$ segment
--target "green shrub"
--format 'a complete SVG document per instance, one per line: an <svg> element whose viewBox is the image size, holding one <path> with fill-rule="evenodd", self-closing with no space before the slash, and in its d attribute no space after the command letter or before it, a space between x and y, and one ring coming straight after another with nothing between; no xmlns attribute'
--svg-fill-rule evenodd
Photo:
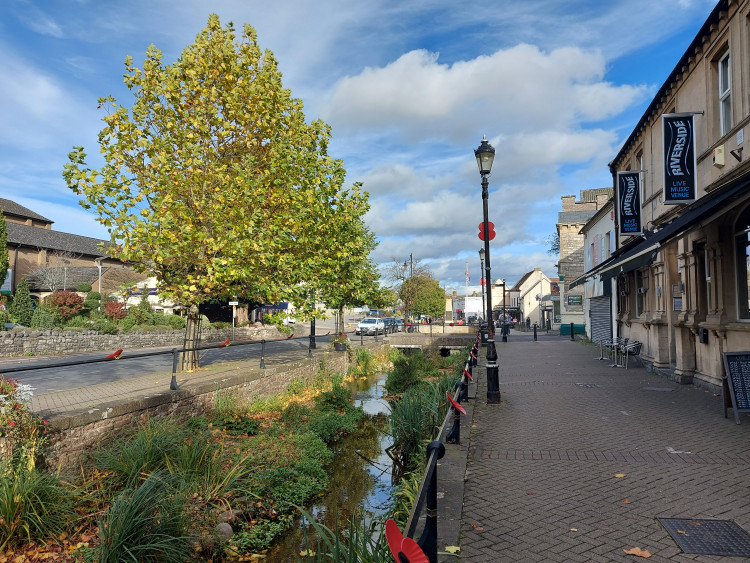
<svg viewBox="0 0 750 563"><path fill-rule="evenodd" d="M70 489L66 488L55 475L41 472L35 469L29 470L24 463L13 466L6 460L0 464L0 554L6 547L33 541L44 542L63 533L68 523L74 519L74 496Z"/></svg>
<svg viewBox="0 0 750 563"><path fill-rule="evenodd" d="M420 351L415 351L417 352L407 355L398 356L393 363L393 368L389 373L385 385L386 390L392 395L397 395L402 393L410 387L420 383L425 377L438 375L439 371L433 364L431 360Z"/></svg>
<svg viewBox="0 0 750 563"><path fill-rule="evenodd" d="M64 326L66 328L85 328L87 329L92 328L92 324L90 320L80 315L77 315L67 320Z"/></svg>
<svg viewBox="0 0 750 563"><path fill-rule="evenodd" d="M120 322L120 326L124 332L128 332L132 331L138 326L137 321L135 317L130 315L126 315Z"/></svg>
<svg viewBox="0 0 750 563"><path fill-rule="evenodd" d="M91 292L92 288L91 284L83 282L76 285L75 289L77 292L86 293Z"/></svg>
<svg viewBox="0 0 750 563"><path fill-rule="evenodd" d="M97 550L97 560L101 563L115 563L123 561L165 562L183 562L188 560L194 551L188 531L185 513L185 501L180 495L176 494L169 479L162 472L149 476L140 486L128 488L118 495L99 521L100 538L101 543Z"/></svg>
<svg viewBox="0 0 750 563"><path fill-rule="evenodd" d="M7 309L0 309L0 330L5 330L4 324L7 323L11 322L10 319L10 315Z"/></svg>
<svg viewBox="0 0 750 563"><path fill-rule="evenodd" d="M34 312L32 301L30 296L28 282L24 276L17 286L9 311L10 315L15 321L24 326L31 326L33 312Z"/></svg>
<svg viewBox="0 0 750 563"><path fill-rule="evenodd" d="M186 319L178 315L171 314L169 315L165 315L168 319L170 327L176 330L183 329L186 327Z"/></svg>
<svg viewBox="0 0 750 563"><path fill-rule="evenodd" d="M102 334L117 334L119 331L118 325L114 322L106 318L100 318L95 320L93 327L95 330Z"/></svg>
<svg viewBox="0 0 750 563"><path fill-rule="evenodd" d="M55 327L55 318L50 312L43 308L35 309L31 318L30 325L31 328L41 330L51 329Z"/></svg>

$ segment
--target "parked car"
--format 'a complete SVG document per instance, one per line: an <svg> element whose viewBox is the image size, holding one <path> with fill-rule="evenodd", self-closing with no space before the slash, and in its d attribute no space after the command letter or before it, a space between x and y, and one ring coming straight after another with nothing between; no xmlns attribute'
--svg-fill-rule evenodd
<svg viewBox="0 0 750 563"><path fill-rule="evenodd" d="M385 329L386 334L396 332L396 319L393 317L384 317L382 320L384 321Z"/></svg>
<svg viewBox="0 0 750 563"><path fill-rule="evenodd" d="M396 331L399 332L403 332L404 328L404 323L403 319L398 318L395 320L396 326Z"/></svg>
<svg viewBox="0 0 750 563"><path fill-rule="evenodd" d="M385 324L382 318L366 317L359 322L355 332L358 336L360 334L367 335L376 335L385 332Z"/></svg>

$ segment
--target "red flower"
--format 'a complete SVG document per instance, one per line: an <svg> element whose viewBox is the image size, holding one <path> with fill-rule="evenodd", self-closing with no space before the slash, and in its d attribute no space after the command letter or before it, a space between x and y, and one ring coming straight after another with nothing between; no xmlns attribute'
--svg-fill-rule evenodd
<svg viewBox="0 0 750 563"><path fill-rule="evenodd" d="M10 420L8 421L11 427L13 427L17 424L16 423L15 421L10 421Z"/></svg>

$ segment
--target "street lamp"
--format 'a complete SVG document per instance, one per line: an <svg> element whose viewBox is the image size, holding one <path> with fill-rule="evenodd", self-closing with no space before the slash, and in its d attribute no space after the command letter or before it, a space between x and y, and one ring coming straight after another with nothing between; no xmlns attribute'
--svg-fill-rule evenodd
<svg viewBox="0 0 750 563"><path fill-rule="evenodd" d="M485 304L484 289L485 291L484 284L484 280L483 276L485 252L483 248L478 251L480 260L480 287L482 298L482 307L483 315L485 315Z"/></svg>
<svg viewBox="0 0 750 563"><path fill-rule="evenodd" d="M486 303L487 311L488 333L486 358L487 364L487 404L496 404L500 402L499 380L496 349L494 339L494 323L492 314L491 293L491 282L490 249L489 245L490 235L488 216L488 176L491 171L495 153L495 149L488 143L485 136L478 148L474 151L480 173L481 179L483 206L483 233L485 260L485 283L490 290L488 290Z"/></svg>
<svg viewBox="0 0 750 563"><path fill-rule="evenodd" d="M507 343L507 335L508 329L507 325L506 308L506 282L505 278L502 279L503 291L503 318L502 341Z"/></svg>

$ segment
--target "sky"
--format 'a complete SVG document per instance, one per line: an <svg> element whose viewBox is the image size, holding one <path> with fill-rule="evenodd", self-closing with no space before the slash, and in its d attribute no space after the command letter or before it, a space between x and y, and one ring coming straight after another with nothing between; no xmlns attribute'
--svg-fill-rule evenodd
<svg viewBox="0 0 750 563"><path fill-rule="evenodd" d="M61 176L71 148L81 145L90 156L98 153L98 133L104 126L97 99L109 95L128 108L134 100L122 82L126 55L141 67L150 44L161 50L167 63L175 61L206 25L210 13L217 13L223 25L232 21L239 34L245 23L256 29L260 47L274 52L286 87L303 102L307 120L322 119L333 128L329 154L344 161L348 185L362 181L372 207L364 219L380 243L371 258L382 267L411 260L428 268L445 289L463 295L480 291L478 224L483 220L480 176L473 152L485 136L497 151L489 183L489 218L498 234L491 243L491 280L505 278L510 285L536 266L555 278L557 258L547 253L564 195L579 195L581 190L613 186L608 165L715 5L715 0L505 0L477 4L452 0L280 0L0 0L0 162L0 197L10 199L54 221L54 230L106 239L110 236L92 213L83 209Z"/></svg>

